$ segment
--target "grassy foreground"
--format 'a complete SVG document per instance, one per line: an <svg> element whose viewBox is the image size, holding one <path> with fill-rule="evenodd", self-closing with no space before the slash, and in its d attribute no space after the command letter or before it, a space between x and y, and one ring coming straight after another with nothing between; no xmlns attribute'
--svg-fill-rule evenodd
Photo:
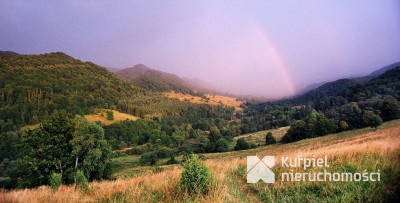
<svg viewBox="0 0 400 203"><path fill-rule="evenodd" d="M111 181L91 182L87 192L76 191L73 186L63 186L54 192L47 186L43 186L36 189L29 189L9 191L0 191L0 202L161 202L282 202L344 202L387 201L398 202L400 175L400 119L382 124L378 129L367 128L344 132L287 144L278 144L242 151L206 154L206 165L214 175L210 191L205 195L191 195L181 190L179 185L181 170L179 165L166 166L157 168L147 167L140 168L141 173L136 177ZM305 170L297 168L281 168L280 158L276 158L276 165L272 168L276 176L276 182L272 184L259 183L251 184L246 184L246 159L249 155L262 157L268 155L293 157L323 157L327 154L330 168L313 168ZM381 182L312 182L308 181L300 182L282 182L279 174L292 169L296 172L305 172L325 170L332 172L357 172L362 173L366 170L373 172L380 170Z"/></svg>

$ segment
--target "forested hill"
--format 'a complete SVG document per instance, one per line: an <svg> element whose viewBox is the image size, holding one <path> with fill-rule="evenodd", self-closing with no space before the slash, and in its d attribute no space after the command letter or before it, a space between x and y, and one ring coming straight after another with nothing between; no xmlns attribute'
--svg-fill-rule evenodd
<svg viewBox="0 0 400 203"><path fill-rule="evenodd" d="M0 133L10 131L27 124L36 124L56 111L65 111L72 115L81 114L88 114L96 108L114 109L140 117L154 114L161 115L178 115L180 120L191 121L215 116L224 117L230 117L233 111L223 107L191 103L168 98L159 93L151 92L135 86L110 72L104 68L90 62L83 62L60 52L46 54L34 55L3 54L0 58Z"/></svg>
<svg viewBox="0 0 400 203"><path fill-rule="evenodd" d="M188 86L183 79L173 74L167 73L160 71L152 69L142 64L138 64L130 68L123 69L115 73L116 74L137 86L147 90L156 91L162 92L171 91L179 92L189 94L194 94L194 91L190 88Z"/></svg>
<svg viewBox="0 0 400 203"><path fill-rule="evenodd" d="M9 55L0 57L0 121L16 124L34 124L39 122L42 118L51 114L56 110L65 110L70 113L75 114L88 114L91 107L105 108L112 106L116 106L120 107L119 100L126 98L135 97L141 90L135 87L106 70L106 69L89 62L83 62L73 58L63 53L58 52L40 55Z"/></svg>
<svg viewBox="0 0 400 203"><path fill-rule="evenodd" d="M361 77L340 79L332 82L321 83L317 83L305 88L305 89L301 94L289 101L294 102L300 104L304 104L308 102L314 102L323 97L328 96L332 96L336 95L340 93L347 88L368 83L370 81L378 77L384 73L397 67L400 67L400 62L398 62L381 68L373 72L368 75ZM317 86L314 89L313 86Z"/></svg>
<svg viewBox="0 0 400 203"><path fill-rule="evenodd" d="M340 79L333 82L330 82L326 83L319 87L304 94L294 98L289 101L292 103L301 105L302 104L306 104L309 102L316 102L320 99L326 96L333 96L338 94L348 87L351 87L361 83L358 81L354 79Z"/></svg>

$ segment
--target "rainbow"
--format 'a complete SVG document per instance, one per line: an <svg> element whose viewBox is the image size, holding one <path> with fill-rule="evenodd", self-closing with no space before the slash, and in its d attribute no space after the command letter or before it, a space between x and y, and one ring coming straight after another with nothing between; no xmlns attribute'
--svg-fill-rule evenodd
<svg viewBox="0 0 400 203"><path fill-rule="evenodd" d="M261 38L268 48L274 59L276 61L284 79L288 86L291 95L295 95L296 93L295 85L286 65L285 65L284 61L280 55L279 51L269 38L265 31L262 28L259 24L255 23L254 22L254 27L257 33Z"/></svg>

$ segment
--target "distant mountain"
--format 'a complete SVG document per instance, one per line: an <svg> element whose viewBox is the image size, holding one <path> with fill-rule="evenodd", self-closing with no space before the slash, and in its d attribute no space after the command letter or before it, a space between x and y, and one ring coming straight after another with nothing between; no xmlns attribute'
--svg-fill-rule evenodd
<svg viewBox="0 0 400 203"><path fill-rule="evenodd" d="M174 74L163 72L158 70L152 69L142 64L138 64L130 68L123 69L116 72L117 75L126 80L137 86L147 90L162 92L173 91L179 92L187 94L194 94L193 89L189 87L189 85L181 78Z"/></svg>
<svg viewBox="0 0 400 203"><path fill-rule="evenodd" d="M310 84L303 88L298 92L298 95L301 95L310 91L316 89L326 83L328 82L320 82L318 83L314 83Z"/></svg>
<svg viewBox="0 0 400 203"><path fill-rule="evenodd" d="M400 66L400 62L397 62L379 69L375 71L368 75L368 76L373 77L377 77L382 74L389 70L393 69Z"/></svg>
<svg viewBox="0 0 400 203"><path fill-rule="evenodd" d="M20 54L10 51L0 51L0 57L6 57L13 56L17 56Z"/></svg>
<svg viewBox="0 0 400 203"><path fill-rule="evenodd" d="M328 82L315 89L311 90L304 94L291 99L295 103L301 104L305 104L310 101L315 102L322 98L326 96L333 96L338 94L344 90L349 87L356 86L357 84L361 84L360 82L354 79L340 79L332 82Z"/></svg>
<svg viewBox="0 0 400 203"><path fill-rule="evenodd" d="M312 95L326 96L330 96L334 95L344 89L353 86L357 84L364 84L378 77L382 74L389 70L393 69L399 66L400 66L400 62L397 62L379 69L365 76L359 77L351 77L344 79L340 79L332 82L328 82L314 83L307 86L301 90L298 94L300 98L304 97L308 97ZM334 87L336 86L337 88Z"/></svg>

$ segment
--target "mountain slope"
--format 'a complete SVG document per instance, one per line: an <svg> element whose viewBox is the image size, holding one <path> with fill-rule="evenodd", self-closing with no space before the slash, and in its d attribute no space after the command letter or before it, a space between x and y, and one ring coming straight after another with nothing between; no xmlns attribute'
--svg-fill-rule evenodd
<svg viewBox="0 0 400 203"><path fill-rule="evenodd" d="M389 70L393 69L399 66L400 66L400 62L398 62L381 68L365 76L361 77L351 77L347 78L350 80L354 80L356 82L364 84L378 77L382 74ZM339 84L341 87L349 85L347 80L346 84L342 85L339 83L343 80L341 79L331 82L326 82L314 83L307 86L300 91L300 96L316 89L319 88L326 84L329 86L334 86L335 84ZM325 88L321 88L320 91L323 89ZM331 87L327 87L330 89L331 89ZM344 88L340 88L338 89L342 89Z"/></svg>
<svg viewBox="0 0 400 203"><path fill-rule="evenodd" d="M57 110L65 110L70 113L75 114L88 114L91 108L108 108L111 106L119 106L119 100L125 98L136 97L141 90L133 86L101 67L89 62L83 62L73 58L63 53L53 53L38 55L17 55L0 57L0 120L21 124L27 123L32 124L37 123L41 118L46 116Z"/></svg>
<svg viewBox="0 0 400 203"><path fill-rule="evenodd" d="M326 83L317 88L297 97L291 99L293 103L300 104L305 104L309 102L315 102L322 98L326 96L333 96L338 94L347 88L350 87L354 86L361 83L356 80L352 79L340 79L335 81Z"/></svg>
<svg viewBox="0 0 400 203"><path fill-rule="evenodd" d="M194 94L193 90L187 86L184 80L177 76L173 74L167 73L149 68L141 63L130 68L123 69L116 72L116 74L135 85L144 89L161 92L174 91L189 94Z"/></svg>
<svg viewBox="0 0 400 203"><path fill-rule="evenodd" d="M393 69L400 66L400 62L397 62L379 69L375 71L368 75L368 76L373 77L377 77L382 74L389 70Z"/></svg>
<svg viewBox="0 0 400 203"><path fill-rule="evenodd" d="M225 117L229 118L233 111L223 107L204 104L195 104L185 101L180 101L176 99L171 99L159 93L145 90L135 86L114 74L99 66L90 62L83 62L60 52L38 55L9 55L0 57L0 133L7 132L28 124L36 124L50 115L55 111L65 111L72 116L93 113L95 109L111 109L143 118L147 115L174 115L174 118L190 122L212 117Z"/></svg>

